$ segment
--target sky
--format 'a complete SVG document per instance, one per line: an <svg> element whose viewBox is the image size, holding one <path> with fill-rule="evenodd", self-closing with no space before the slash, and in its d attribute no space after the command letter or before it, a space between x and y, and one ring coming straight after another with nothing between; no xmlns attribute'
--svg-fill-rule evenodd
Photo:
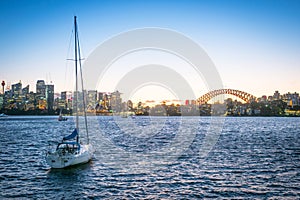
<svg viewBox="0 0 300 200"><path fill-rule="evenodd" d="M8 84L15 84L21 80L23 86L30 85L30 90L35 91L35 83L39 79L54 83L56 92L64 91L73 88L72 76L73 72L68 58L72 57L70 50L70 43L73 24L73 16L77 14L81 47L83 57L87 58L97 47L110 38L127 31L148 27L155 27L173 30L190 38L202 47L215 65L225 87L245 91L258 97L265 94L272 95L276 89L281 93L294 92L300 92L300 83L299 79L300 71L300 1L294 0L236 0L220 1L216 0L206 1L166 1L162 0L142 1L122 1L42 0L0 0L0 81L4 80ZM172 91L156 85L152 88L148 85L131 95L137 99L142 99L142 95L148 94L147 98L168 98L176 98ZM109 80L113 80L119 69L115 66L104 80L108 80L98 90L110 92L114 89ZM197 78L185 74L185 79L191 79L196 97L207 92L207 88L203 88L203 83L197 83ZM166 60L171 57L166 55Z"/></svg>

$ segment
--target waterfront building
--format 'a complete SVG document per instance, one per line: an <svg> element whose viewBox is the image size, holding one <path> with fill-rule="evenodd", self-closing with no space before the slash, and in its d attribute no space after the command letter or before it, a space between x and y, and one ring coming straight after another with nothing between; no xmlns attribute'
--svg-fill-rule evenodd
<svg viewBox="0 0 300 200"><path fill-rule="evenodd" d="M67 107L67 92L65 91L63 92L61 92L59 97L55 98L54 103L54 108L53 108L54 110L59 109L67 109L68 105Z"/></svg>
<svg viewBox="0 0 300 200"><path fill-rule="evenodd" d="M35 106L36 108L36 96L35 98L36 94L35 93L31 91L31 92L26 95L27 103L28 104L32 104L34 108Z"/></svg>
<svg viewBox="0 0 300 200"><path fill-rule="evenodd" d="M108 103L108 97L106 93L102 92L98 92L97 105L97 109L105 109L109 106L107 105Z"/></svg>
<svg viewBox="0 0 300 200"><path fill-rule="evenodd" d="M190 101L189 100L185 100L185 104L186 106L190 105Z"/></svg>
<svg viewBox="0 0 300 200"><path fill-rule="evenodd" d="M275 91L273 95L273 100L279 100L280 99L280 95L279 91Z"/></svg>
<svg viewBox="0 0 300 200"><path fill-rule="evenodd" d="M38 109L42 110L46 110L48 108L47 101L45 98L40 98L38 101Z"/></svg>
<svg viewBox="0 0 300 200"><path fill-rule="evenodd" d="M56 110L57 108L61 109L65 109L69 110L72 109L72 100L73 96L72 92L66 91L62 92L61 92L60 96L61 97L56 99Z"/></svg>
<svg viewBox="0 0 300 200"><path fill-rule="evenodd" d="M69 110L72 110L72 107L73 103L72 105L73 99L71 98L69 99L68 97L66 104L65 105L66 107L65 108Z"/></svg>
<svg viewBox="0 0 300 200"><path fill-rule="evenodd" d="M190 103L192 105L197 105L197 101L195 100L191 100Z"/></svg>
<svg viewBox="0 0 300 200"><path fill-rule="evenodd" d="M32 92L30 92L26 95L25 110L25 111L30 110L35 110L37 106L36 97L35 99L36 94L35 93L31 91Z"/></svg>
<svg viewBox="0 0 300 200"><path fill-rule="evenodd" d="M128 100L127 103L127 107L130 111L133 110L133 102L130 100Z"/></svg>
<svg viewBox="0 0 300 200"><path fill-rule="evenodd" d="M284 99L282 100L288 104L288 106L290 106L292 107L300 105L299 98L299 93L293 93L287 92L289 93L284 94L282 98Z"/></svg>
<svg viewBox="0 0 300 200"><path fill-rule="evenodd" d="M67 108L66 101L59 98L56 98L55 101L54 106L54 110L59 109L66 109Z"/></svg>
<svg viewBox="0 0 300 200"><path fill-rule="evenodd" d="M268 102L274 101L273 100L273 96L268 96Z"/></svg>
<svg viewBox="0 0 300 200"><path fill-rule="evenodd" d="M99 109L109 109L110 107L110 95L106 93L102 92L99 92L98 95Z"/></svg>
<svg viewBox="0 0 300 200"><path fill-rule="evenodd" d="M268 96L264 95L260 98L260 102L266 102L267 101L267 97Z"/></svg>

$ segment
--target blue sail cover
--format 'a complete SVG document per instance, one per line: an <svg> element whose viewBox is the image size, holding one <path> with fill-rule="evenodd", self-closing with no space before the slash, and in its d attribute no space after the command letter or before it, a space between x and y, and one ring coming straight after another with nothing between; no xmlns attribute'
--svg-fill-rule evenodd
<svg viewBox="0 0 300 200"><path fill-rule="evenodd" d="M73 132L69 135L63 138L63 140L70 140L75 138L78 134L76 127Z"/></svg>

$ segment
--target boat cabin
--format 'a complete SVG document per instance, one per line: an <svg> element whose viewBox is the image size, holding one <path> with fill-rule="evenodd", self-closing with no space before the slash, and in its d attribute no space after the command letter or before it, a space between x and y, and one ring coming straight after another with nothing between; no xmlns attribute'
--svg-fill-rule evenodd
<svg viewBox="0 0 300 200"><path fill-rule="evenodd" d="M80 151L80 144L76 142L62 142L57 145L56 151L63 154L63 155L67 153L76 154Z"/></svg>

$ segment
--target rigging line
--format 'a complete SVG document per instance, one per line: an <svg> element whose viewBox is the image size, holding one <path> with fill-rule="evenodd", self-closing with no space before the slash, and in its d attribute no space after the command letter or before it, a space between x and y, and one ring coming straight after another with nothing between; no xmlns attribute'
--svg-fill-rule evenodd
<svg viewBox="0 0 300 200"><path fill-rule="evenodd" d="M78 49L80 47L79 34L80 36L79 32L78 25L77 23L77 31L78 45ZM83 58L79 57L81 58L77 58L83 60L84 60L84 56L85 56L83 51L82 53L80 48L79 54L83 56Z"/></svg>
<svg viewBox="0 0 300 200"><path fill-rule="evenodd" d="M82 95L83 101L84 117L86 131L87 137L87 144L89 144L89 139L87 119L86 110L85 92L84 91L83 81L82 68L81 57L80 44L78 39L77 41L78 49L79 65L80 71L81 81L81 85L83 93ZM77 34L77 38L79 37L78 35L78 31L75 33Z"/></svg>
<svg viewBox="0 0 300 200"><path fill-rule="evenodd" d="M68 60L69 60L71 59L65 59L67 60L65 63L65 78L64 87L62 87L66 89L67 88L66 84L71 82L69 81L70 77L68 76L69 72L68 74L69 71L68 68L69 70L68 64L69 64ZM68 48L66 58L68 58L70 54L71 48L72 43L73 45L73 37L74 31L74 27L72 27L72 30L70 36Z"/></svg>

